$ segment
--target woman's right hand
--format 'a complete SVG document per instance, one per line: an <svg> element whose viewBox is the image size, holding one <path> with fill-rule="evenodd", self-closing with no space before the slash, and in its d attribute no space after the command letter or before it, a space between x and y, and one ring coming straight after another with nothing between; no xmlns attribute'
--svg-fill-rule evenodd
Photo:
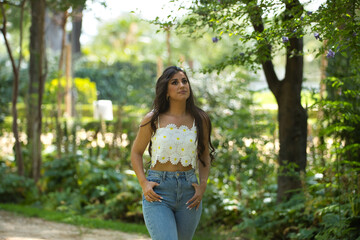
<svg viewBox="0 0 360 240"><path fill-rule="evenodd" d="M155 192L153 189L155 187L159 185L159 183L154 182L150 181L146 181L142 184L142 188L145 199L150 202L157 201L161 202L162 197L156 193Z"/></svg>

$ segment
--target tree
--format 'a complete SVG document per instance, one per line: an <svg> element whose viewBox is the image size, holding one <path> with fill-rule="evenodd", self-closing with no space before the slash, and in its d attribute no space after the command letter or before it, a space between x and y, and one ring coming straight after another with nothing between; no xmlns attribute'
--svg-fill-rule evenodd
<svg viewBox="0 0 360 240"><path fill-rule="evenodd" d="M251 69L257 69L258 63L262 66L268 86L276 99L278 107L279 139L280 143L278 181L278 202L289 198L295 192L301 188L300 173L305 171L306 165L307 114L301 103L301 88L303 80L303 27L300 20L304 15L304 6L297 0L277 2L248 0L244 1L218 0L220 1L195 1L189 9L191 13L182 21L178 22L177 27L182 31L186 30L190 35L201 34L206 31L213 31L215 35L212 39L214 43L224 38L223 34L227 34L231 37L236 37L239 41L232 46L234 52L219 64L205 70L210 72L214 69L220 71L229 65L246 65ZM276 73L272 59L275 54L285 49L286 64L285 69L285 77L281 80Z"/></svg>
<svg viewBox="0 0 360 240"><path fill-rule="evenodd" d="M82 25L82 13L84 6L81 6L74 10L72 21L72 32L71 36L72 48L72 55L74 59L78 58L81 54L81 47L80 40Z"/></svg>
<svg viewBox="0 0 360 240"><path fill-rule="evenodd" d="M31 165L31 170L29 174L36 181L40 178L41 160L41 138L42 114L41 110L44 88L44 84L46 80L46 70L47 64L45 50L45 8L50 7L57 9L66 9L70 8L77 9L82 9L85 5L85 0L53 1L48 1L44 0L38 1L30 1L31 17L30 38L29 53L30 51L29 74L29 86L27 100L27 133L29 160L32 163L26 164L22 163L21 147L17 130L17 118L16 105L18 93L20 63L22 55L22 34L23 14L25 5L25 1L1 1L1 13L3 22L2 31L10 58L14 75L14 81L12 106L13 118L13 125L15 140L15 145L16 159L18 163L18 168L19 174L23 175L25 170L23 165ZM14 5L18 4L21 8L21 15L20 19L13 19L16 24L19 20L20 30L20 49L18 66L16 66L9 42L7 39L7 20L6 18L4 4L10 5ZM16 39L18 37L15 33L12 38ZM75 38L79 38L78 33Z"/></svg>
<svg viewBox="0 0 360 240"><path fill-rule="evenodd" d="M57 106L56 129L56 136L57 156L61 158L61 150L62 148L61 143L62 135L60 121L63 115L62 110L62 106L64 95L66 100L66 111L70 117L73 113L72 96L71 81L70 75L71 63L70 58L71 52L69 51L70 47L66 27L69 17L73 16L73 32L70 34L73 45L72 49L78 56L80 53L80 43L82 11L85 5L86 0L69 0L67 1L49 1L47 5L47 21L51 28L47 28L46 37L54 53L59 53L59 59L57 77L60 80L63 76L65 64L67 83L63 92L63 90L59 80L58 82L57 95ZM54 37L55 34L58 37Z"/></svg>
<svg viewBox="0 0 360 240"><path fill-rule="evenodd" d="M11 62L14 79L13 81L12 104L12 115L13 119L12 128L15 140L15 146L14 144L15 154L15 158L17 166L18 175L23 176L24 174L24 164L22 152L21 145L19 138L18 125L17 101L19 88L19 79L20 69L22 58L23 23L24 9L26 0L20 2L20 27L19 50L19 55L18 64L16 65L12 50L9 41L7 37L7 21L5 9L4 2L0 2L0 6L3 20L3 24L1 29L5 42L9 57Z"/></svg>
<svg viewBox="0 0 360 240"><path fill-rule="evenodd" d="M218 63L204 69L208 72L215 70L221 71L229 65L239 66L244 65L255 71L261 64L269 88L275 97L278 105L279 138L280 144L278 180L278 202L288 198L301 187L300 173L305 171L306 163L307 115L306 111L301 105L301 93L303 78L303 38L307 31L311 32L315 38L325 42L324 47L315 50L319 55L327 52L327 57L333 57L336 53L348 48L352 48L352 54L359 55L359 43L357 33L359 28L357 12L359 2L352 0L334 1L328 1L320 6L316 13L305 9L307 5L297 0L262 1L248 0L237 1L233 0L195 0L188 9L188 13L185 19L179 21L175 18L170 18L169 22L159 23L163 28L175 23L179 32L186 33L192 36L201 36L205 32L214 32L213 43L227 39L226 35L237 40L232 46L232 54L228 55ZM280 79L274 69L273 56L285 53L286 62L284 79Z"/></svg>
<svg viewBox="0 0 360 240"><path fill-rule="evenodd" d="M44 86L46 75L45 66L46 68L45 43L44 33L45 31L44 22L45 12L45 0L30 0L31 8L31 17L30 40L30 53L29 74L30 78L27 114L27 131L29 151L30 158L32 162L32 169L31 176L36 181L40 178L41 160L42 159L41 152L42 146L41 141L42 113L41 109Z"/></svg>
<svg viewBox="0 0 360 240"><path fill-rule="evenodd" d="M71 42L73 51L74 54L79 55L80 53L80 40L82 20L82 10L85 6L86 0L69 0L65 1L49 1L47 5L47 18L51 18L48 20L50 27L52 24L53 29L48 30L46 35L53 50L60 53L59 57L58 76L59 80L63 75L63 70L65 59L66 46ZM59 81L58 92L58 109L57 116L59 120L62 115L61 109L62 99L64 95L66 96L70 95L70 89L68 88L65 89L65 93L62 92L61 86ZM70 40L71 41L67 40L68 34L66 30L66 26L69 17L73 16L73 29ZM57 35L57 39L53 37L54 33L58 34Z"/></svg>

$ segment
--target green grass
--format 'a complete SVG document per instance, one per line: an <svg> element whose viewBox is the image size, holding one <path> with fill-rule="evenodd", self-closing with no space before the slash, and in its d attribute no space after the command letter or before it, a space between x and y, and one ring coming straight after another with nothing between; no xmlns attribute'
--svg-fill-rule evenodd
<svg viewBox="0 0 360 240"><path fill-rule="evenodd" d="M50 221L65 223L77 226L85 227L95 229L104 229L115 230L128 233L131 233L149 236L148 232L144 224L129 223L123 222L98 219L90 218L78 215L62 212L52 211L24 205L8 204L4 204L0 203L0 210L4 210L16 213L23 216L30 217L35 217ZM217 228L212 230L207 230L197 231L193 239L196 240L212 240L223 239L224 235L219 235L221 234L216 232Z"/></svg>

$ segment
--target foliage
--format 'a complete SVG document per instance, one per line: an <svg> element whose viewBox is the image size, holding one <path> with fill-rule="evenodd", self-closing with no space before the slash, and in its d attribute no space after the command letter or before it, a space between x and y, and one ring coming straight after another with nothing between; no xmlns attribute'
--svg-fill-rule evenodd
<svg viewBox="0 0 360 240"><path fill-rule="evenodd" d="M333 51L336 57L338 53L347 56L351 56L351 60L355 66L359 64L360 58L359 51L360 53L360 38L359 34L360 26L359 10L360 4L358 1L350 0L342 0L340 1L330 0L322 4L316 12L311 12L310 17L307 19L311 25L311 31L316 34L320 41L324 41L324 46L320 48L320 53L325 52Z"/></svg>
<svg viewBox="0 0 360 240"><path fill-rule="evenodd" d="M12 89L11 84L12 86L10 74L10 69L9 67L5 67L6 65L6 61L2 59L0 61L0 97L0 127L4 120L5 116L9 114L9 108L10 110L8 103L11 102L11 95L12 95L10 90ZM0 133L1 135L1 130Z"/></svg>
<svg viewBox="0 0 360 240"><path fill-rule="evenodd" d="M253 214L243 214L241 217L243 221L233 229L246 237L251 237L251 239L278 239L282 238L289 239L355 239L360 236L359 230L355 227L359 220L359 216L354 216L352 210L352 206L341 201L337 202L339 195L335 197L327 192L324 186L329 184L326 179L322 178L316 171L310 171L305 179L306 187L304 191L305 194L296 195L288 201L280 204L265 204ZM359 196L354 196L354 200L353 204L359 205Z"/></svg>
<svg viewBox="0 0 360 240"><path fill-rule="evenodd" d="M216 1L210 0L192 1L190 6L181 6L189 12L183 20L169 14L168 22L160 22L158 18L152 21L164 28L175 26L178 32L196 38L202 38L205 33L212 33L212 41L217 44L228 38L234 39L230 43L231 52L215 64L211 64L206 70L210 71L214 69L221 70L230 65L241 66L245 65L254 70L258 69L258 64L270 59L279 54L284 54L284 50L290 43L289 38L302 38L310 35L325 44L317 46L314 50L318 55L332 51L343 54L345 49L351 49L351 54L358 60L359 46L359 19L358 14L359 2L351 0L342 0L340 5L337 1L327 1L323 3L314 11L309 7L317 2L310 1L299 4L295 1L256 1L248 0L244 1L222 0ZM299 53L292 52L293 57Z"/></svg>
<svg viewBox="0 0 360 240"><path fill-rule="evenodd" d="M97 98L96 84L95 82L91 82L89 78L74 78L73 83L74 81L74 89L71 90L76 92L76 103L81 104L91 104L98 99ZM57 102L58 80L59 79L53 79L49 81L48 80L45 84L44 99L44 104L48 104L50 103L54 104ZM61 83L61 88L64 89L66 88L66 80L63 76L60 81Z"/></svg>
<svg viewBox="0 0 360 240"><path fill-rule="evenodd" d="M327 96L323 99L318 99L313 108L321 112L320 129L316 129L314 136L320 144L309 156L310 160L307 169L307 174L303 179L303 194L295 196L287 202L276 205L270 202L257 209L253 214L248 214L244 211L240 217L242 222L232 229L240 235L254 239L357 239L360 235L358 228L359 222L359 174L359 136L358 132L359 116L359 77L356 65L352 65L350 60L338 56L333 60L329 60L328 77L325 81L327 88ZM257 205L251 205L252 209Z"/></svg>
<svg viewBox="0 0 360 240"><path fill-rule="evenodd" d="M133 15L123 15L121 18L108 22L99 28L99 35L89 44L91 45L85 47L84 54L92 61L97 61L111 65L116 62L138 62L147 61L154 62L158 56L160 56L164 53L163 44L164 40L161 40L160 36L154 35L154 30L151 25Z"/></svg>
<svg viewBox="0 0 360 240"><path fill-rule="evenodd" d="M360 236L360 233L355 226L359 225L359 215L360 211L359 198L360 194L359 181L360 164L359 166L360 146L359 130L358 127L360 120L359 93L360 95L358 66L354 60L358 56L351 54L351 50L346 50L348 54L340 55L329 61L329 65L327 71L327 77L324 82L327 89L327 95L317 101L316 106L322 114L318 131L320 140L318 159L328 158L327 162L321 164L326 166L321 172L328 181L328 187L325 192L328 201L332 203L332 207L327 207L322 209L326 215L326 217L321 225L322 229L319 234L319 239L339 238L350 239L354 239Z"/></svg>
<svg viewBox="0 0 360 240"><path fill-rule="evenodd" d="M0 161L0 202L5 203L25 203L34 201L38 196L37 190L34 182L32 179L21 176L14 172L12 172L12 168L9 167L10 161Z"/></svg>
<svg viewBox="0 0 360 240"><path fill-rule="evenodd" d="M260 34L243 27L248 24L250 15L243 11L243 7L255 7L251 3L247 5L232 1L196 1L199 7L194 9L193 15L181 22L178 31L187 24L191 25L189 33L204 37L204 41L197 39L195 43L186 38L180 39L177 34L172 38L173 62L184 55L188 64L194 59L203 65L218 62L214 69L225 69L219 74L197 74L188 70L199 103L211 116L213 127L213 139L217 152L204 199L200 230L218 229L236 237L240 236L251 239L354 239L360 235L358 230L360 209L359 180L359 89L358 54L358 29L356 14L350 13L348 17L344 12L351 1L343 1L343 5L325 4L315 12L309 13L306 8L292 21L285 21L283 13L283 2L261 1L264 13L266 30ZM92 52L85 52L85 57L75 69L75 76L85 79L80 90L84 94L82 119L70 130L70 126L63 124L63 140L65 154L59 158L47 148L44 152L43 176L38 185L42 194L37 196L33 181L14 175L14 166L0 165L0 201L26 201L55 211L59 214L71 213L64 221L81 223L85 220L77 215L141 222L141 189L133 173L128 171L131 142L135 136L139 117L151 108L156 77L156 56L165 57L163 34L153 38L153 28L146 29L148 25L130 18L107 24L94 42ZM274 111L262 108L254 103L253 92L248 90L248 83L253 77L246 73L245 67L257 68L257 64L262 58L255 54L263 42L271 42L274 52L282 53L287 44L281 37L312 36L316 32L321 37L318 42L326 44L318 50L322 53L330 48L336 52L335 58L330 60L327 83L328 96L308 110L311 117L320 107L325 113L320 127L309 136L325 141L309 150L307 172L303 179L303 193L281 204L275 204L277 163L276 118ZM91 120L91 105L85 105L94 95L94 83L98 87L98 99L112 99L118 115L114 121L105 122L104 133L126 134L127 145L119 146L106 143L102 146L93 145L101 134L100 122ZM11 79L5 62L0 67L0 106L7 106L11 96L10 88ZM43 127L47 133L54 130L51 112L55 105L43 105L45 118ZM54 103L56 83L47 82L46 87L48 103ZM86 132L87 136L77 141L79 132ZM88 97L87 83L91 86L92 97ZM288 30L297 27L301 30L293 32ZM26 90L26 81L20 89ZM90 225L102 225L91 221ZM26 118L23 110L22 118Z"/></svg>
<svg viewBox="0 0 360 240"><path fill-rule="evenodd" d="M54 11L61 11L63 12L68 10L75 9L80 7L84 7L86 3L86 0L65 0L57 1L59 0L54 1L52 0L46 2L47 7Z"/></svg>
<svg viewBox="0 0 360 240"><path fill-rule="evenodd" d="M358 227L359 223L359 161L358 127L359 121L359 86L357 65L352 65L350 60L337 55L335 59L329 61L328 74L326 81L327 87L327 96L323 99L318 100L315 104L316 110L321 111L321 128L316 130L314 137L321 144L312 152L307 170L307 174L303 179L303 194L295 196L287 202L276 205L272 203L265 204L251 215L244 212L241 216L242 222L232 229L240 235L254 239L357 239L360 235Z"/></svg>
<svg viewBox="0 0 360 240"><path fill-rule="evenodd" d="M212 140L216 150L216 158L212 168L206 192L203 201L203 214L200 223L200 229L220 228L227 232L233 226L241 222L241 215L245 212L257 211L262 208L262 200L266 198L270 202L275 201L276 190L275 167L274 162L276 156L273 152L275 125L273 120L275 116L253 103L253 92L248 90L248 84L251 80L251 76L247 75L243 69L229 69L219 75L213 74L197 75L190 77L197 79L207 79L199 84L195 84L194 91L196 96L201 96L198 100L204 109L210 114L213 126Z"/></svg>
<svg viewBox="0 0 360 240"><path fill-rule="evenodd" d="M44 166L44 176L41 181L44 190L47 194L42 196L42 201L45 208L48 209L85 214L89 216L97 217L102 216L107 219L120 219L136 221L140 221L142 217L141 212L141 189L135 176L122 173L118 170L118 163L109 159L103 160L96 158L87 158L82 155L73 155L65 156L61 159L56 159L52 160L53 156L49 155L45 161Z"/></svg>
<svg viewBox="0 0 360 240"><path fill-rule="evenodd" d="M109 65L98 62L93 62L83 61L75 73L75 76L83 78L90 78L91 81L96 83L98 94L98 99L106 99L111 100L114 104L125 105L133 105L150 107L152 103L152 97L154 93L154 83L156 76L156 65L150 62L133 63L127 62L119 62Z"/></svg>
<svg viewBox="0 0 360 240"><path fill-rule="evenodd" d="M160 31L152 24L144 20L138 18L132 15L124 15L120 18L106 23L100 27L98 36L88 45L84 47L84 53L89 61L97 61L111 65L118 61L120 62L129 61L133 63L144 62L156 62L159 67L171 65L176 65L184 67L188 67L193 70L216 61L224 55L231 53L231 49L227 47L232 44L231 39L225 39L217 44L211 42L212 35L207 33L203 35L203 39L196 39L179 34L172 28L165 31Z"/></svg>
<svg viewBox="0 0 360 240"><path fill-rule="evenodd" d="M322 120L322 124L324 128L320 133L325 137L331 136L335 139L338 139L341 144L339 144L339 148L335 149L335 153L343 160L350 161L357 159L359 163L360 151L360 131L358 127L360 120L360 105L359 101L360 85L360 78L358 65L354 63L350 60L355 57L351 55L351 57L343 56L339 56L335 59L329 62L328 77L325 81L327 88L327 97L319 102L319 107L324 111L324 117Z"/></svg>
<svg viewBox="0 0 360 240"><path fill-rule="evenodd" d="M3 3L8 24L7 27L7 32L11 39L10 44L11 49L13 49L13 55L15 59L19 59L20 26L20 22L21 8L20 6L22 1L3 1ZM30 28L31 21L30 20L30 13L29 8L30 4L25 4L24 7L25 11L23 13L23 51L22 53L24 58L27 59L29 58L29 51L26 50L29 44L29 31L25 30ZM3 44L4 48L4 53L0 47L0 54L6 53L8 58L7 52L5 53L5 44ZM2 13L0 10L1 23L2 25Z"/></svg>

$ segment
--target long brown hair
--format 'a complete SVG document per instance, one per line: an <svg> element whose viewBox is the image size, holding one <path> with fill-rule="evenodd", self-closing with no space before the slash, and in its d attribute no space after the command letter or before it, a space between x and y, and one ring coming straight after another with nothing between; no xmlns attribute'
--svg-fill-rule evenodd
<svg viewBox="0 0 360 240"><path fill-rule="evenodd" d="M159 115L165 112L169 109L169 102L167 99L168 83L175 74L180 71L184 73L189 83L190 95L186 102L186 109L195 119L195 124L197 128L197 152L198 158L203 165L206 165L201 157L205 149L204 141L203 122L205 122L207 128L209 133L208 138L211 163L214 159L214 154L215 150L211 142L211 136L212 127L210 119L207 113L195 105L194 97L193 94L189 79L185 71L178 67L174 66L169 66L171 67L166 68L162 74L158 79L156 85L156 95L153 104L153 114L150 123L154 135L157 128L155 123L158 119ZM151 151L152 143L150 140L149 151L151 157ZM148 124L149 122L145 124L144 125Z"/></svg>

